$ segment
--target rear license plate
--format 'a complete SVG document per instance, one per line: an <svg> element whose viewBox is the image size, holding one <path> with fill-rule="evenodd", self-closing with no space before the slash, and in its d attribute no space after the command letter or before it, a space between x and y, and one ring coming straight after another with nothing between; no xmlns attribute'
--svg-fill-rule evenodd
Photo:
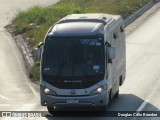
<svg viewBox="0 0 160 120"><path fill-rule="evenodd" d="M67 103L72 104L77 104L78 102L78 100L67 100Z"/></svg>

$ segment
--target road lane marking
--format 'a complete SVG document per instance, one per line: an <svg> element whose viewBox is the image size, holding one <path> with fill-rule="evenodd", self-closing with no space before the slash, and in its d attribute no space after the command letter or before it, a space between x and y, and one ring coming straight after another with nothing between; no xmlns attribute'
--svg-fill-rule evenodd
<svg viewBox="0 0 160 120"><path fill-rule="evenodd" d="M19 108L15 110L17 111L30 111L34 109L32 108L34 108L38 105L40 101L36 99L37 100L35 100L30 103L22 104L23 105Z"/></svg>
<svg viewBox="0 0 160 120"><path fill-rule="evenodd" d="M137 110L138 111L142 111L145 106L146 106L149 101L150 100L146 100L146 102L145 100Z"/></svg>
<svg viewBox="0 0 160 120"><path fill-rule="evenodd" d="M37 97L38 96L38 92L28 83L29 86L31 90L35 97L36 96Z"/></svg>
<svg viewBox="0 0 160 120"><path fill-rule="evenodd" d="M19 109L15 111L28 111L32 110L32 107L33 109L36 104L23 104L23 106Z"/></svg>
<svg viewBox="0 0 160 120"><path fill-rule="evenodd" d="M35 88L32 87L29 82L28 79L27 79L23 69L22 68L22 67L18 58L18 56L17 56L12 43L11 41L13 39L9 33L7 32L5 33L9 34L9 37L11 40L7 39L8 40L10 44L14 54L16 58L19 65L21 71L24 78L31 90L35 97L38 97L39 94L38 93L35 89ZM16 44L16 43L15 42L15 44Z"/></svg>
<svg viewBox="0 0 160 120"><path fill-rule="evenodd" d="M145 99L144 101L141 105L137 110L138 111L142 111L147 104L154 95L154 94L157 90L159 88L159 84L156 84L156 85L152 91L154 91L147 97L146 101Z"/></svg>
<svg viewBox="0 0 160 120"><path fill-rule="evenodd" d="M2 95L0 95L0 97L8 101L9 101L9 98L6 97Z"/></svg>
<svg viewBox="0 0 160 120"><path fill-rule="evenodd" d="M156 84L156 85L152 91L154 91L147 97L146 101L145 99L144 101L141 105L137 110L136 112L138 112L142 111L149 102L152 97L153 97L155 92L156 92L159 87L159 84ZM131 120L136 120L138 118L136 117L135 117ZM159 81L158 78L157 81Z"/></svg>

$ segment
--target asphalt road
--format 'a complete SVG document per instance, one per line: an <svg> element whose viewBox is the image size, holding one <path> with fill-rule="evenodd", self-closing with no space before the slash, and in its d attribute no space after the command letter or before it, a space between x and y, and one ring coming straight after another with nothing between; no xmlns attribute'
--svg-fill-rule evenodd
<svg viewBox="0 0 160 120"><path fill-rule="evenodd" d="M151 110L156 111L160 111L160 57L160 10L153 14L147 19L143 21L141 25L136 28L133 32L126 36L127 50L127 74L126 79L124 85L120 89L120 95L118 99L114 99L109 107L109 111L147 111ZM1 84L0 91L0 110L24 110L28 111L33 110L38 110L42 111L47 109L39 105L39 98L38 87L34 84L30 82L27 77L25 72L25 68L22 56L14 41L10 35L5 31L4 26L8 24L11 19L18 9L25 9L33 5L38 3L42 5L53 2L56 2L52 0L39 0L38 2L35 0L23 0L23 2L19 0L13 0L15 1L7 0L1 0L0 3L0 65L0 80ZM160 120L160 118L141 118L115 118L121 120L127 119L132 120ZM86 119L81 117L79 118L68 118L61 116L63 117L53 118L58 120L67 119ZM90 119L95 120L102 120L107 119L104 117L96 117L92 118L85 118L88 120ZM48 117L47 117L41 119L45 119L54 119L49 117ZM116 119L114 118L106 118L109 119Z"/></svg>

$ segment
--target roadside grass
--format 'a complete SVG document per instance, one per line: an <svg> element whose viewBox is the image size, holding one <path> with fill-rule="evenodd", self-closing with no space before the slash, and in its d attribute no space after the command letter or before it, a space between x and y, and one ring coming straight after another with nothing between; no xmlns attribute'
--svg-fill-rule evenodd
<svg viewBox="0 0 160 120"><path fill-rule="evenodd" d="M29 44L30 49L33 50L39 42L43 41L45 35L50 26L57 22L60 19L65 16L69 14L76 13L99 13L120 14L124 19L126 18L134 12L148 3L153 0L61 0L61 1L54 5L45 8L38 6L33 7L25 11L20 11L12 22L14 27L13 28L13 33L17 35L21 34ZM30 76L34 81L39 80L39 62L36 61L35 64L30 71Z"/></svg>

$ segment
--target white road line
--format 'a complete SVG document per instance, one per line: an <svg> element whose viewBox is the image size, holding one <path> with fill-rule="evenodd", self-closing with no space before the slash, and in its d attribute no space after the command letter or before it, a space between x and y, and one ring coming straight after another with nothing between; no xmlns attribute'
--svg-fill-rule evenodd
<svg viewBox="0 0 160 120"><path fill-rule="evenodd" d="M29 83L28 79L27 79L23 69L22 68L19 60L13 47L13 45L11 41L7 39L10 43L11 47L16 58L22 73L22 75L23 75L25 80L32 91L35 97L38 97L38 93L35 89L35 88L32 87ZM9 34L10 38L13 39L8 32L5 33ZM15 42L15 44L16 44L16 43Z"/></svg>
<svg viewBox="0 0 160 120"><path fill-rule="evenodd" d="M36 96L37 97L38 96L38 92L28 83L29 86L35 97Z"/></svg>
<svg viewBox="0 0 160 120"><path fill-rule="evenodd" d="M37 105L37 103L34 103L30 104L23 104L21 108L15 110L18 111L29 111L34 110L34 109Z"/></svg>
<svg viewBox="0 0 160 120"><path fill-rule="evenodd" d="M147 104L154 95L154 94L156 91L156 90L159 86L159 84L156 84L156 85L152 91L153 91L147 98L141 105L137 110L138 111L142 111Z"/></svg>
<svg viewBox="0 0 160 120"><path fill-rule="evenodd" d="M34 109L39 103L39 100L35 99L37 100L34 100L33 102L25 104L22 104L22 106L14 111L30 111Z"/></svg>
<svg viewBox="0 0 160 120"><path fill-rule="evenodd" d="M154 95L154 94L157 90L159 88L159 84L156 84L156 85L152 91L152 93L148 96L146 100L144 100L144 101L141 105L137 110L136 112L139 112L143 110L150 100ZM138 118L136 117L135 117L131 120L136 120ZM157 79L157 81L158 81L158 80Z"/></svg>
<svg viewBox="0 0 160 120"><path fill-rule="evenodd" d="M8 101L9 101L9 98L6 97L2 95L0 95L0 97Z"/></svg>
<svg viewBox="0 0 160 120"><path fill-rule="evenodd" d="M138 111L142 111L145 106L147 105L148 101L146 99L146 102L145 100L137 110Z"/></svg>

